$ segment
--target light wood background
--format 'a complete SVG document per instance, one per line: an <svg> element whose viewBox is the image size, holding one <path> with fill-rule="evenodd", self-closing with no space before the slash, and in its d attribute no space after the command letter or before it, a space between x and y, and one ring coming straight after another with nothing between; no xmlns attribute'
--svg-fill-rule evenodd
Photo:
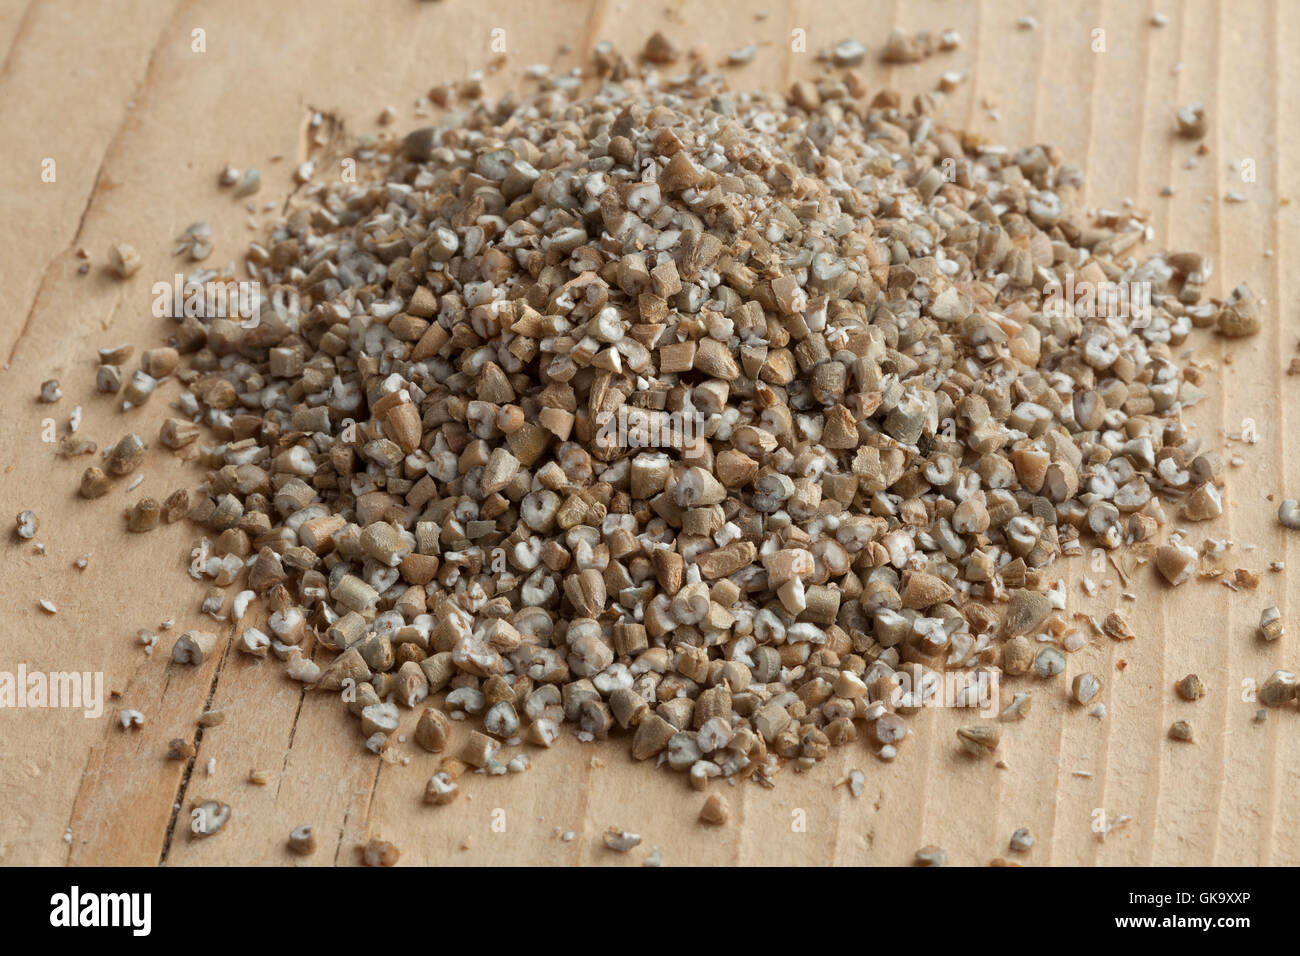
<svg viewBox="0 0 1300 956"><path fill-rule="evenodd" d="M1300 382L1283 374L1297 346L1295 251L1300 248L1297 185L1300 2L1266 2L826 2L768 0L765 19L744 2L428 2L3 0L0 4L0 361L0 516L31 508L40 515L44 557L10 535L0 547L0 671L97 669L121 696L98 721L64 710L0 710L0 862L7 864L290 864L284 837L298 823L315 824L321 847L307 864L356 863L355 844L374 834L396 842L404 863L640 863L658 845L665 863L907 863L923 844L941 844L955 864L988 864L1022 824L1038 836L1026 864L1276 864L1300 862L1300 716L1292 706L1257 724L1241 683L1297 664L1297 577L1266 572L1269 560L1300 561L1300 546L1277 527L1271 495L1300 491L1293 441ZM379 109L392 103L399 133L418 124L413 101L431 86L485 65L494 27L505 28L510 61L492 87L536 61L570 68L602 37L632 52L654 28L719 53L755 41L761 52L734 85L782 85L817 69L812 52L853 35L873 50L864 68L873 89L932 90L945 70L969 74L940 113L1010 145L1051 142L1088 172L1090 202L1148 209L1161 245L1214 254L1216 295L1245 279L1267 301L1264 333L1229 347L1199 333L1193 344L1212 365L1208 398L1188 418L1212 448L1251 417L1260 435L1231 472L1225 517L1192 533L1232 538L1244 565L1264 576L1254 594L1194 582L1173 593L1142 574L1136 602L1120 601L1118 581L1078 610L1125 605L1139 636L1126 647L1093 640L1057 683L1024 682L1037 701L1029 720L1004 728L1005 770L957 751L957 712L926 712L890 766L853 744L807 774L781 773L774 789L723 785L734 821L718 830L694 822L702 798L678 776L631 763L623 742L537 751L525 776L467 778L465 797L447 808L424 807L420 796L437 759L408 743L409 766L385 763L364 751L357 725L329 695L303 695L279 665L223 652L199 669L169 665L170 640L199 619L200 588L184 573L196 531L181 525L126 538L119 512L128 502L195 482L161 447L149 451L141 487L86 503L74 494L85 460L61 461L41 439L41 419L85 407L83 432L105 446L133 429L154 443L175 384L126 416L93 389L96 348L129 341L146 348L166 336L169 321L151 316L149 286L186 267L170 257L171 240L196 219L212 222L219 263L235 257L271 214L250 215L215 182L224 162L263 169L262 203L286 197L310 110L330 110L353 132L376 132ZM890 25L962 32L962 49L913 66L885 67L876 56ZM1197 169L1183 168L1195 146L1169 135L1176 106L1203 101L1212 125ZM226 723L203 734L193 772L163 758L169 738L195 736L195 717L208 706L224 706ZM234 806L233 821L213 839L187 837L189 804L210 795ZM1103 676L1108 717L1098 721L1065 701L1069 678L1084 668ZM104 275L105 251L113 241L131 242L145 258L141 272L125 283ZM1290 633L1268 646L1252 633L1262 607L1282 607ZM642 833L644 844L624 857L604 849L599 835L611 824ZM1171 684L1190 670L1202 675L1210 694L1193 705L1176 699ZM177 618L152 659L135 644L135 630ZM1133 819L1103 842L1093 830L1096 810ZM1195 725L1196 745L1168 742L1167 726L1180 717ZM66 397L54 407L35 402L41 381L58 377ZM861 798L831 785L853 767L867 773ZM118 706L141 709L148 723L136 733L117 726ZM793 29L807 30L809 54L790 52ZM1256 180L1244 183L1230 162L1253 160ZM246 782L253 767L276 773L270 787ZM93 272L78 276L77 248L91 252ZM56 182L41 181L43 159L56 160ZM1016 30L1020 15L1034 15L1038 30ZM58 603L56 617L37 609L41 596ZM95 554L84 573L71 565L85 551ZM194 30L203 30L207 51L193 52ZM1155 9L1170 17L1164 29L1148 23ZM1220 202L1233 189L1245 203Z"/></svg>

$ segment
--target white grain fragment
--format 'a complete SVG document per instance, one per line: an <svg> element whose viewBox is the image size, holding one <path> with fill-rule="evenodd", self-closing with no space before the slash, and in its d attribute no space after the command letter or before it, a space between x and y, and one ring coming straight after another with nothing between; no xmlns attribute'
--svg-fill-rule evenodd
<svg viewBox="0 0 1300 956"><path fill-rule="evenodd" d="M866 777L864 772L855 768L848 773L848 784L850 792L855 798L861 796L864 790Z"/></svg>
<svg viewBox="0 0 1300 956"><path fill-rule="evenodd" d="M310 659L300 655L291 657L286 666L286 673L291 679L306 683L314 683L318 681L323 673L320 666Z"/></svg>
<svg viewBox="0 0 1300 956"><path fill-rule="evenodd" d="M757 54L757 47L753 43L744 47L731 50L727 55L727 63L732 66L742 66L753 62Z"/></svg>
<svg viewBox="0 0 1300 956"><path fill-rule="evenodd" d="M603 841L606 847L616 852L625 853L639 845L642 839L640 835L614 827L609 827L603 835Z"/></svg>
<svg viewBox="0 0 1300 956"><path fill-rule="evenodd" d="M836 66L841 67L851 67L860 64L867 54L867 48L859 41L855 39L847 39L836 45L833 51L833 59Z"/></svg>
<svg viewBox="0 0 1300 956"><path fill-rule="evenodd" d="M231 620L237 623L243 618L251 602L256 596L255 592L251 590L243 590L238 593L232 601L231 612Z"/></svg>

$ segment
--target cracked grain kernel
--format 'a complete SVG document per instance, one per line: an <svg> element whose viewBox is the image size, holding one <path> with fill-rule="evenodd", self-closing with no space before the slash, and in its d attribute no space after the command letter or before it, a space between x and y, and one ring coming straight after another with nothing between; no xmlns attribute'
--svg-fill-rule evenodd
<svg viewBox="0 0 1300 956"><path fill-rule="evenodd" d="M15 531L18 537L27 540L34 538L39 528L40 522L35 513L29 510L24 510L17 515L15 521Z"/></svg>
<svg viewBox="0 0 1300 956"><path fill-rule="evenodd" d="M190 834L192 839L206 838L212 836L221 831L229 821L232 815L231 806L213 799L192 804L190 823Z"/></svg>
<svg viewBox="0 0 1300 956"><path fill-rule="evenodd" d="M438 772L433 775L426 785L424 802L436 805L445 805L454 801L459 794L460 790L459 783L446 772Z"/></svg>
<svg viewBox="0 0 1300 956"><path fill-rule="evenodd" d="M1279 609L1275 606L1269 606L1262 611L1259 623L1259 633L1264 640L1275 641L1282 637L1284 633L1284 626Z"/></svg>
<svg viewBox="0 0 1300 956"><path fill-rule="evenodd" d="M1000 740L1001 732L996 724L984 724L961 727L957 731L957 736L966 752L976 756L987 757L997 750Z"/></svg>
<svg viewBox="0 0 1300 956"><path fill-rule="evenodd" d="M365 844L359 848L363 864L370 867L390 867L396 865L401 855L400 849L391 842L376 838L372 838Z"/></svg>
<svg viewBox="0 0 1300 956"><path fill-rule="evenodd" d="M941 867L947 865L948 859L946 850L934 845L928 845L916 851L914 858L915 865L926 867Z"/></svg>
<svg viewBox="0 0 1300 956"><path fill-rule="evenodd" d="M1168 584L1176 587L1191 579L1196 570L1197 556L1195 549L1181 544L1161 545L1156 551L1154 562L1157 569Z"/></svg>
<svg viewBox="0 0 1300 956"><path fill-rule="evenodd" d="M1050 646L1041 649L1035 656L1033 668L1040 678L1047 679L1063 673L1066 667L1066 657L1059 649Z"/></svg>
<svg viewBox="0 0 1300 956"><path fill-rule="evenodd" d="M1091 702L1102 690L1102 683L1096 676L1087 671L1076 676L1072 684L1072 696L1075 702L1081 705L1085 705Z"/></svg>

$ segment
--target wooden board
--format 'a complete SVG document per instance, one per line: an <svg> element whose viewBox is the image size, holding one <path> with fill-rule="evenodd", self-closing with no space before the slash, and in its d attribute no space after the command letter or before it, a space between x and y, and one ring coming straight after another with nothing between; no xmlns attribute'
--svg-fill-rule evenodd
<svg viewBox="0 0 1300 956"><path fill-rule="evenodd" d="M0 396L0 515L36 510L44 556L10 536L0 551L0 670L97 670L120 696L98 720L60 709L0 711L0 862L7 864L350 864L368 834L395 840L406 864L577 863L637 865L657 845L665 863L907 863L920 845L941 844L956 864L983 864L1006 853L1009 834L1023 824L1038 835L1027 864L1294 864L1300 861L1300 746L1294 707L1256 723L1243 683L1296 664L1300 623L1273 645L1253 635L1261 608L1275 603L1289 620L1300 603L1298 577L1266 571L1270 560L1300 561L1296 541L1276 525L1274 494L1299 496L1294 437L1300 381L1284 374L1297 345L1295 254L1300 245L1295 162L1300 130L1292 98L1299 82L1300 4L1263 0L1227 4L1166 0L1167 27L1153 28L1146 2L769 2L765 19L737 0L646 5L627 0L344 3L340 0L47 2L0 2L0 273ZM376 132L379 109L392 103L399 132L418 124L412 104L429 87L485 65L495 28L503 28L510 61L488 84L496 91L535 61L567 69L600 38L636 51L653 28L718 52L757 42L757 61L735 74L735 85L785 85L816 70L815 50L854 35L874 51L864 67L872 89L933 90L942 71L965 71L967 80L939 106L941 118L1013 145L1050 142L1088 173L1090 203L1150 209L1160 245L1214 254L1213 294L1245 279L1268 301L1265 332L1229 347L1199 334L1193 344L1218 364L1189 424L1214 448L1252 419L1258 443L1234 446L1226 516L1191 533L1229 538L1263 581L1254 593L1195 583L1173 593L1144 574L1127 602L1115 584L1077 609L1126 608L1139 637L1124 647L1099 639L1071 657L1067 678L1086 668L1104 677L1107 716L1099 721L1066 702L1067 681L1036 685L1033 716L1004 733L1006 769L965 758L955 747L956 712L925 712L893 765L849 745L808 774L782 773L775 788L727 787L734 823L710 830L694 822L701 799L680 777L632 764L623 744L563 744L538 754L524 777L468 778L466 797L446 809L423 806L422 789L437 760L408 744L410 765L389 765L366 753L353 721L326 695L303 695L278 665L223 652L198 669L168 664L171 639L199 618L200 589L184 574L195 532L180 525L125 538L118 512L130 501L194 483L192 474L158 447L149 451L141 487L87 503L74 495L84 461L62 461L42 439L42 420L84 406L83 432L105 446L132 429L153 440L176 385L126 416L93 389L96 347L160 342L170 321L152 316L150 285L183 269L169 242L196 219L212 222L220 263L235 257L273 213L250 214L215 183L224 162L263 169L262 204L282 205L312 109L327 110L354 132ZM890 25L962 32L962 49L915 66L887 67L874 56ZM1184 168L1195 147L1170 135L1175 107L1203 101L1212 125L1196 169ZM210 795L234 806L233 822L213 840L188 838L189 803ZM171 737L195 737L194 717L211 705L225 708L226 723L203 733L192 771L163 757ZM115 240L133 243L145 265L126 283L104 275L105 250ZM300 822L316 825L322 847L305 862L286 854L283 839ZM599 835L611 823L643 834L644 845L623 857L602 848ZM1194 670L1210 691L1194 705L1176 699L1172 682ZM177 619L152 658L135 643L135 632ZM1199 743L1177 746L1165 738L1171 720L1191 720ZM56 407L35 402L41 381L58 377L66 396ZM861 798L831 785L853 767L867 773ZM1102 842L1093 828L1099 813L1133 819ZM147 715L143 729L125 733L116 722L123 705ZM266 788L246 782L253 767L275 773ZM80 277L75 250L85 247L96 267ZM793 30L806 31L809 54L791 51ZM1078 561L1061 569L1075 583L1088 568ZM1035 16L1038 30L1016 30L1020 15ZM43 160L55 160L56 180L42 181ZM83 552L95 553L85 572L71 566ZM38 610L42 596L58 604L55 617ZM1229 164L1250 160L1251 182Z"/></svg>

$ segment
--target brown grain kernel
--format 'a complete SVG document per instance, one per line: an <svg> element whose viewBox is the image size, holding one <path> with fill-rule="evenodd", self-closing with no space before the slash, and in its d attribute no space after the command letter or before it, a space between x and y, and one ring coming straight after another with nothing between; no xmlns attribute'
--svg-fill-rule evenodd
<svg viewBox="0 0 1300 956"><path fill-rule="evenodd" d="M120 278L128 278L135 274L141 267L142 259L138 252L129 244L117 243L109 247L108 254L109 268Z"/></svg>
<svg viewBox="0 0 1300 956"><path fill-rule="evenodd" d="M1197 556L1194 549L1183 545L1162 545L1157 549L1154 563L1158 571L1170 585L1177 586L1191 579L1196 570Z"/></svg>
<svg viewBox="0 0 1300 956"><path fill-rule="evenodd" d="M143 461L145 447L141 439L136 434L128 434L118 441L106 460L108 474L122 476L133 472Z"/></svg>
<svg viewBox="0 0 1300 956"><path fill-rule="evenodd" d="M959 728L957 734L959 740L967 752L977 756L987 756L996 750L1000 741L1000 730L995 723L985 725L975 725Z"/></svg>
<svg viewBox="0 0 1300 956"><path fill-rule="evenodd" d="M1125 618L1117 611L1111 611L1102 622L1102 632L1107 636L1115 640L1125 641L1134 639L1136 636Z"/></svg>
<svg viewBox="0 0 1300 956"><path fill-rule="evenodd" d="M129 510L127 527L129 531L139 533L153 531L159 524L161 511L160 504L153 498L143 498Z"/></svg>
<svg viewBox="0 0 1300 956"><path fill-rule="evenodd" d="M1293 672L1282 670L1276 670L1270 676L1260 687L1258 693L1259 703L1266 707L1274 707L1282 705L1296 699L1300 689L1296 676Z"/></svg>
<svg viewBox="0 0 1300 956"><path fill-rule="evenodd" d="M1205 695L1205 688L1199 677L1194 674L1189 674L1175 683L1175 688L1178 694L1183 700L1192 701L1198 700Z"/></svg>
<svg viewBox="0 0 1300 956"><path fill-rule="evenodd" d="M197 425L182 419L168 418L160 428L159 440L166 448L179 449L189 445L199 437L199 429Z"/></svg>
<svg viewBox="0 0 1300 956"><path fill-rule="evenodd" d="M163 502L161 510L161 516L164 522L170 524L183 518L190 510L190 496L187 489L178 489L170 494Z"/></svg>
<svg viewBox="0 0 1300 956"><path fill-rule="evenodd" d="M169 742L167 754L167 758L171 760L187 760L194 756L195 752L194 744L184 738L174 738Z"/></svg>
<svg viewBox="0 0 1300 956"><path fill-rule="evenodd" d="M1020 589L1012 593L1010 606L1004 626L1008 635L1012 637L1033 631L1045 620L1051 611L1051 604L1047 597L1041 593Z"/></svg>
<svg viewBox="0 0 1300 956"><path fill-rule="evenodd" d="M655 32L646 43L643 53L644 58L655 64L668 64L678 59L680 53L676 45L661 32Z"/></svg>
<svg viewBox="0 0 1300 956"><path fill-rule="evenodd" d="M699 822L713 826L723 826L729 821L730 811L727 801L719 793L712 793L705 800L701 807L699 814Z"/></svg>

